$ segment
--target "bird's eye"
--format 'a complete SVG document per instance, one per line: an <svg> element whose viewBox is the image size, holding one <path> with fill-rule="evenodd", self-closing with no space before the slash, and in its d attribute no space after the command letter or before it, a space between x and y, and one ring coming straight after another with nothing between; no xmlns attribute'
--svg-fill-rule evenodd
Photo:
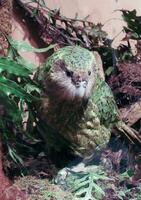
<svg viewBox="0 0 141 200"><path fill-rule="evenodd" d="M90 76L91 75L91 71L88 71L88 75Z"/></svg>
<svg viewBox="0 0 141 200"><path fill-rule="evenodd" d="M73 75L73 71L67 70L65 71L67 76L70 77L74 76Z"/></svg>

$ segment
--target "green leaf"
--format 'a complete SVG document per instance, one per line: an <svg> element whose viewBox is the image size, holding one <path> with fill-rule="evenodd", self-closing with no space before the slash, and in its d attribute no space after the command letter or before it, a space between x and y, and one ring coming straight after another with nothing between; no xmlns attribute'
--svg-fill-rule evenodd
<svg viewBox="0 0 141 200"><path fill-rule="evenodd" d="M49 51L49 50L54 48L56 45L57 44L54 44L44 48L36 48L32 46L31 45L26 43L27 42L19 41L15 41L11 39L9 39L9 41L13 48L14 48L20 52L30 52L41 53Z"/></svg>
<svg viewBox="0 0 141 200"><path fill-rule="evenodd" d="M8 97L7 96L4 92L1 91L0 94L0 104L4 106L4 108L6 111L6 112L10 118L12 122L13 121L15 124L19 125L20 123L20 126L22 121L21 114L21 113L17 105L14 101L15 100L11 99Z"/></svg>
<svg viewBox="0 0 141 200"><path fill-rule="evenodd" d="M75 198L73 199L82 200L95 200L93 199L99 200L97 199L101 200L104 197L105 193L103 187L102 189L100 184L99 186L100 181L107 181L111 180L103 170L98 166L93 166L92 168L88 168L87 171L88 172L73 172L67 176L65 181L67 186L73 194Z"/></svg>
<svg viewBox="0 0 141 200"><path fill-rule="evenodd" d="M31 93L35 91L40 94L41 91L40 88L35 85L34 85L30 83L29 83L25 85L25 90L29 93Z"/></svg>
<svg viewBox="0 0 141 200"><path fill-rule="evenodd" d="M10 60L6 58L0 58L0 72L6 71L7 72L11 74L13 74L19 76L27 76L31 74L31 71L24 66L20 64L19 64L16 62L12 60Z"/></svg>
<svg viewBox="0 0 141 200"><path fill-rule="evenodd" d="M130 33L131 33L130 38L133 39L137 40L141 38L141 20L140 16L137 16L136 14L136 10L129 11L127 10L121 10L124 21L127 23L127 27L124 28L124 29L127 34Z"/></svg>
<svg viewBox="0 0 141 200"><path fill-rule="evenodd" d="M133 176L135 173L136 172L132 169L129 169L127 172L127 173L129 177L133 177Z"/></svg>
<svg viewBox="0 0 141 200"><path fill-rule="evenodd" d="M32 2L37 3L38 5L38 3L42 6L46 6L45 1L43 0L36 1L38 0L32 0Z"/></svg>
<svg viewBox="0 0 141 200"><path fill-rule="evenodd" d="M32 11L32 13L31 17L36 17L38 14L39 10L36 8L35 7Z"/></svg>
<svg viewBox="0 0 141 200"><path fill-rule="evenodd" d="M111 75L111 74L114 70L113 66L109 67L108 68L105 72L105 73L107 76Z"/></svg>
<svg viewBox="0 0 141 200"><path fill-rule="evenodd" d="M1 91L7 95L8 96L12 94L26 101L27 102L32 102L33 99L34 101L34 97L26 92L24 89L15 82L7 79L4 77L0 77L0 91Z"/></svg>
<svg viewBox="0 0 141 200"><path fill-rule="evenodd" d="M98 194L101 195L103 195L104 197L105 193L101 187L99 186L97 186L99 185L93 182L93 186Z"/></svg>
<svg viewBox="0 0 141 200"><path fill-rule="evenodd" d="M41 7L42 6L46 6L46 4L44 0L40 0Z"/></svg>
<svg viewBox="0 0 141 200"><path fill-rule="evenodd" d="M19 157L15 149L13 148L11 148L8 144L8 152L11 157L15 162L16 163L18 163L23 164L23 160Z"/></svg>
<svg viewBox="0 0 141 200"><path fill-rule="evenodd" d="M128 178L128 179L132 177L134 174L134 170L132 169L130 169L128 170L123 173L119 175L120 181L123 181Z"/></svg>

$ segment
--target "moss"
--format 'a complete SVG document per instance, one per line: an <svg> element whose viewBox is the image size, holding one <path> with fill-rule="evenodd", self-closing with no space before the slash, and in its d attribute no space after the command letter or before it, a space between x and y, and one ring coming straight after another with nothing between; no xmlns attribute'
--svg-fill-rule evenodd
<svg viewBox="0 0 141 200"><path fill-rule="evenodd" d="M50 183L48 179L41 179L37 177L33 176L27 176L23 177L17 178L19 179L15 181L14 186L21 190L27 195L27 199L30 200L70 200L72 199L72 195L68 192L63 191L59 186L55 185Z"/></svg>

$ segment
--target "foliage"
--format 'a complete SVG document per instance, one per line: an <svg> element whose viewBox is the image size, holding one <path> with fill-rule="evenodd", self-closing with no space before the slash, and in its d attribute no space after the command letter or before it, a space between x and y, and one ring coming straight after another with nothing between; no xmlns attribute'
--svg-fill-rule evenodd
<svg viewBox="0 0 141 200"><path fill-rule="evenodd" d="M3 139L3 140L7 145L10 156L17 162L18 161L22 162L21 161L16 155L16 151L13 146L13 148L11 148L12 144L16 138L17 135L24 132L23 125L24 122L25 106L27 110L32 110L32 103L36 101L37 101L37 97L34 96L34 91L29 93L27 89L28 84L30 83L30 88L34 86L37 89L37 85L31 80L30 75L33 73L23 65L22 65L15 61L8 58L4 58L0 58L0 83L1 87L0 88L0 96L1 116L0 125L1 135ZM28 117L27 120L30 120L30 117Z"/></svg>
<svg viewBox="0 0 141 200"><path fill-rule="evenodd" d="M89 16L87 16L83 19L79 19L78 13L74 18L68 18L62 15L59 9L52 10L47 7L45 1L40 1L34 0L35 7L33 7L23 3L19 0L16 1L20 3L20 8L22 8L26 14L27 20L30 19L37 28L35 30L36 33L45 44L56 44L60 47L63 47L67 45L79 45L90 50L95 50L99 52L101 56L104 65L104 69L106 72L106 76L107 78L116 71L116 66L118 61L133 60L133 55L130 44L129 39L134 39L132 38L139 39L140 37L140 17L136 16L136 12L134 9L133 11L121 10L123 15L123 19L127 22L127 26L124 29L126 33L124 40L128 42L123 45L121 45L116 49L112 47L113 42L119 34L109 40L107 33L103 30L104 24L98 23L97 25L93 22L89 21Z"/></svg>
<svg viewBox="0 0 141 200"><path fill-rule="evenodd" d="M27 15L28 19L30 18L34 22L32 23L37 25L35 30L37 34L40 38L42 40L47 44L57 43L59 45L57 46L76 45L80 45L86 48L91 49L97 48L98 46L103 44L103 43L107 38L107 34L103 29L103 24L99 23L98 24L94 24L94 23L88 20L89 16L87 16L83 19L79 19L78 14L76 14L74 18L66 18L68 17L62 15L60 11L60 9L56 9L52 10L48 8L45 2L46 1L37 0L33 0L36 6L32 6L28 4L24 4L24 2L18 1L17 2L18 6L20 5ZM38 30L37 28L38 25Z"/></svg>
<svg viewBox="0 0 141 200"><path fill-rule="evenodd" d="M123 173L116 173L113 171L107 171L101 166L103 165L87 165L82 169L77 168L77 172L71 168L65 168L61 170L58 174L57 179L55 180L63 189L67 189L69 191L73 194L73 200L90 200L117 199L121 200L132 199L140 199L140 194L141 188L139 184L136 188L133 183L132 180L134 173L135 172L131 169L128 170Z"/></svg>
<svg viewBox="0 0 141 200"><path fill-rule="evenodd" d="M122 13L123 20L126 22L126 26L123 27L123 29L125 33L125 35L123 39L127 44L120 44L118 48L117 49L118 58L120 61L124 61L126 60L129 61L127 62L136 60L137 55L133 56L132 48L130 44L130 40L136 40L138 44L138 41L140 41L141 37L141 16L137 16L137 14L136 10L128 11L130 10L120 10ZM139 49L139 46L136 46L137 50L137 54Z"/></svg>
<svg viewBox="0 0 141 200"><path fill-rule="evenodd" d="M45 48L36 48L30 45L25 42L21 41L15 41L9 38L10 45L14 48L19 52L30 52L41 53L46 52L55 47L57 45L53 44L55 45L51 45Z"/></svg>
<svg viewBox="0 0 141 200"><path fill-rule="evenodd" d="M73 194L74 192L74 199L79 200L95 200L102 199L103 196L104 198L105 193L103 189L98 185L98 181L101 180L105 181L106 180L110 180L106 175L104 171L99 168L101 167L93 166L91 170L89 172L85 173L83 172L77 173L77 177L74 181L74 185L72 191Z"/></svg>
<svg viewBox="0 0 141 200"><path fill-rule="evenodd" d="M30 137L30 140L35 143L38 142L36 138L37 132L35 135L34 131L37 125L40 126L36 110L36 106L37 106L40 94L40 89L37 83L33 79L33 73L35 69L31 66L29 67L27 62L19 55L19 50L27 51L38 52L38 53L47 51L56 45L52 45L46 48L37 49L25 43L26 42L15 41L9 38L8 40L10 45L8 57L1 57L0 60L0 108L1 108L0 113L1 118L0 121L0 126L1 136L3 140L7 147L8 152L12 159L16 162L23 163L17 152L16 145L21 149L27 145L20 145L22 140L26 140L27 137Z"/></svg>
<svg viewBox="0 0 141 200"><path fill-rule="evenodd" d="M127 27L124 27L124 29L127 35L126 37L129 37L126 39L133 39L137 40L141 39L141 17L136 15L136 10L129 11L127 10L121 10L123 17L124 21L127 23Z"/></svg>
<svg viewBox="0 0 141 200"><path fill-rule="evenodd" d="M70 191L71 191L74 197L73 200L87 200L102 199L105 195L104 189L100 187L99 181L107 181L111 180L107 175L105 171L104 171L102 167L94 165L90 166L88 166L84 169L80 171L76 172L68 168L65 168L59 172L55 182L61 185L61 187L66 188ZM66 177L65 175L66 173Z"/></svg>

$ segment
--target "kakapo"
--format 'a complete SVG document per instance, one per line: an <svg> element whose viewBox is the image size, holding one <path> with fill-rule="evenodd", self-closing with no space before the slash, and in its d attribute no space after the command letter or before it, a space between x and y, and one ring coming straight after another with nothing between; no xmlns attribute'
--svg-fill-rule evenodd
<svg viewBox="0 0 141 200"><path fill-rule="evenodd" d="M99 77L97 62L93 53L93 52L79 46L68 46L59 49L48 58L44 66L38 69L36 76L43 89L41 100L40 110L41 118L48 123L48 125L52 127L72 145L72 151L77 154L83 157L87 156L94 152L95 149L101 149L105 147L109 141L111 135L111 131L114 126L117 127L130 138L134 138L140 142L141 140L136 133L123 123L119 116L118 109L111 90L107 83Z"/></svg>

